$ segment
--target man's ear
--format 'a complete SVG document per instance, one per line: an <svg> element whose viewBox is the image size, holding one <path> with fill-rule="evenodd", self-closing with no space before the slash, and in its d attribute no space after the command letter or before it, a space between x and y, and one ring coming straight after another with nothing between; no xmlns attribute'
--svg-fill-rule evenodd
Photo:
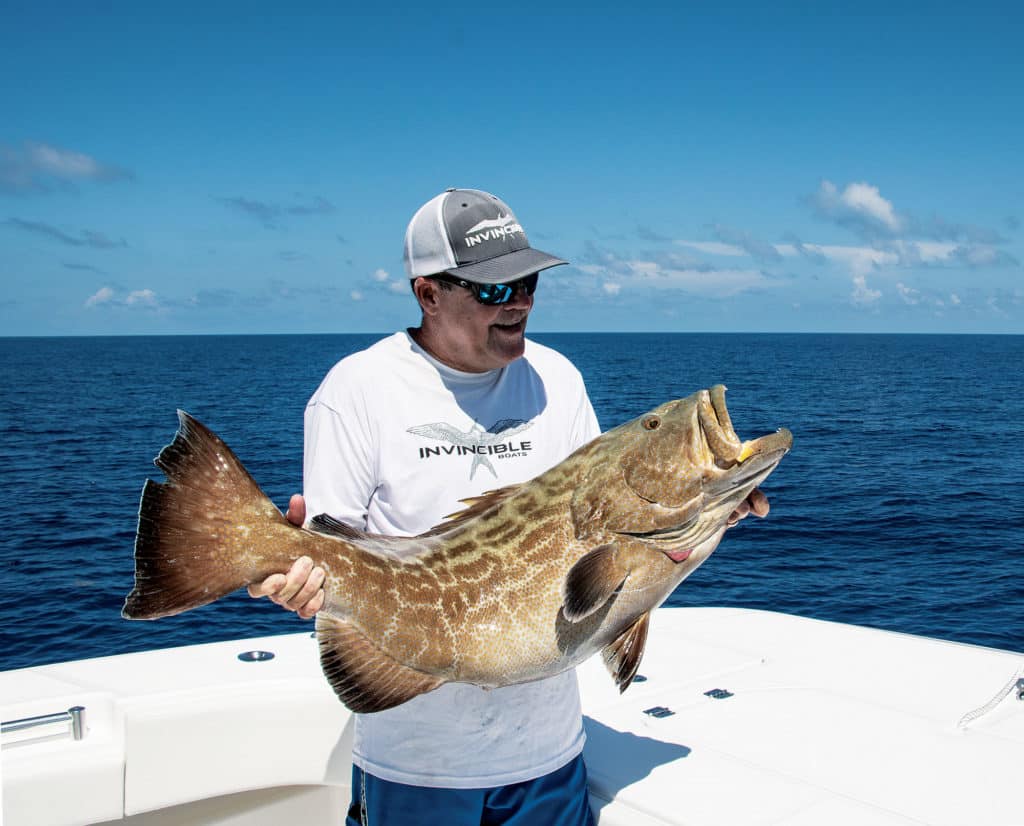
<svg viewBox="0 0 1024 826"><path fill-rule="evenodd" d="M430 278L424 277L418 277L413 281L412 288L424 314L431 315L436 314L439 301L440 287L436 281Z"/></svg>

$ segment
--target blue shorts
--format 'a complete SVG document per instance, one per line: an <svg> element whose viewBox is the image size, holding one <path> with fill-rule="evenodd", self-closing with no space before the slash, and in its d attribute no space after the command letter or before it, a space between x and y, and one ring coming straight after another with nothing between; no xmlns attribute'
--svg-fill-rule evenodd
<svg viewBox="0 0 1024 826"><path fill-rule="evenodd" d="M367 826L412 826L442 824L446 826L544 826L593 826L595 821L589 805L585 765L581 754L561 768L535 779L503 786L477 789L452 789L415 786L386 781L365 773L365 814ZM352 800L346 822L346 826L362 826L362 794L364 773L353 765L352 780Z"/></svg>

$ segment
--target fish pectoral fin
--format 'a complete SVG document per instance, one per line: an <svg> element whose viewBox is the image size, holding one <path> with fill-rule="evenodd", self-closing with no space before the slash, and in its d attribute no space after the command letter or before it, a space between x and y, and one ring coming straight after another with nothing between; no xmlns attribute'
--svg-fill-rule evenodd
<svg viewBox="0 0 1024 826"><path fill-rule="evenodd" d="M617 545L607 544L592 550L578 560L568 572L562 590L563 601L562 612L566 619L572 622L577 622L593 613L606 603L622 584L629 571L618 558Z"/></svg>
<svg viewBox="0 0 1024 826"><path fill-rule="evenodd" d="M386 710L439 687L445 680L402 664L376 646L360 631L351 624L322 612L317 615L316 626L323 672L340 700L351 710L358 713L369 713Z"/></svg>
<svg viewBox="0 0 1024 826"><path fill-rule="evenodd" d="M644 652L648 631L650 612L642 614L622 635L602 650L602 658L613 679L622 694L634 679Z"/></svg>

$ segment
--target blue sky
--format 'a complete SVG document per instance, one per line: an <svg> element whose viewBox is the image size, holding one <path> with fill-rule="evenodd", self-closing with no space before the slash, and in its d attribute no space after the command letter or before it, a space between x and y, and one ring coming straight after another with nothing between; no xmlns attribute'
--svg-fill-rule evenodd
<svg viewBox="0 0 1024 826"><path fill-rule="evenodd" d="M352 12L342 3L65 4L4 2L0 37L0 335L387 332L418 321L400 257L405 226L418 206L448 186L488 189L510 203L534 245L573 262L543 275L531 330L823 331L1024 333L1023 13L1018 4L789 4L631 4L611 12L590 4L382 4Z"/></svg>

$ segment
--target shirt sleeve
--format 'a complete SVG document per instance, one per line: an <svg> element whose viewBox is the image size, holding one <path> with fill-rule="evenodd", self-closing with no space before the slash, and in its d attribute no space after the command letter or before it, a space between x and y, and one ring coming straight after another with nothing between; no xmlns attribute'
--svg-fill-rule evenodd
<svg viewBox="0 0 1024 826"><path fill-rule="evenodd" d="M324 513L361 530L366 530L368 504L376 486L376 476L373 443L363 407L357 395L331 399L329 403L317 394L306 407L304 421L303 487L308 519Z"/></svg>
<svg viewBox="0 0 1024 826"><path fill-rule="evenodd" d="M599 423L583 382L582 377L579 377L579 397L571 436L572 442L569 450L573 451L597 437L601 432Z"/></svg>

